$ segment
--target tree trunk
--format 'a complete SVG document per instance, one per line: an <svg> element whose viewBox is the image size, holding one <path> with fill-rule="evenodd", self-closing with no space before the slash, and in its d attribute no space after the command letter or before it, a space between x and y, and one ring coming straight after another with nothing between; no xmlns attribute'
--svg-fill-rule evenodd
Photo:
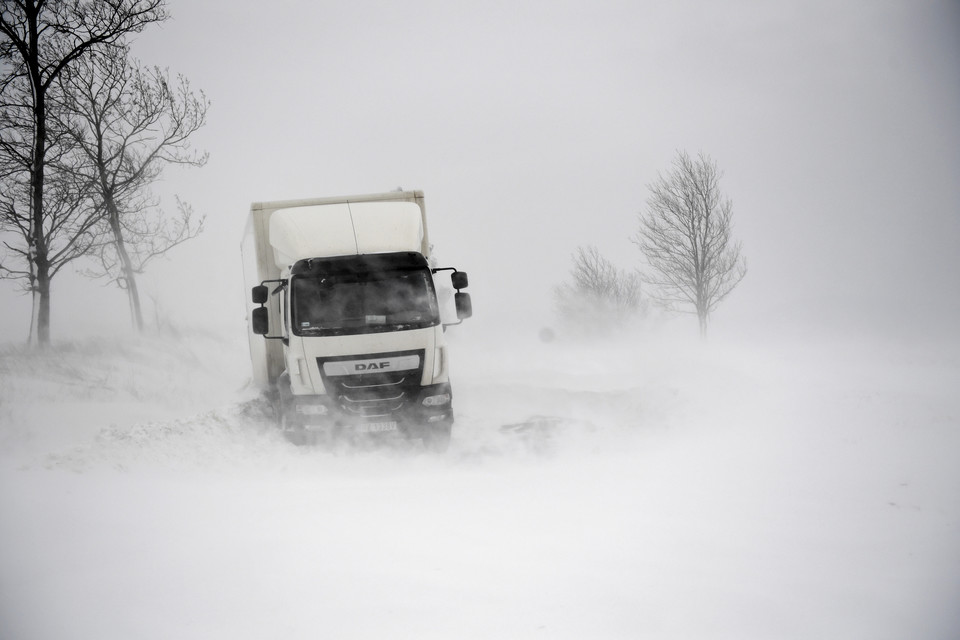
<svg viewBox="0 0 960 640"><path fill-rule="evenodd" d="M706 279L704 275L705 270L698 260L696 283L696 298L695 305L698 317L699 329L701 339L706 339L707 335L707 328L709 317L709 300L706 291ZM702 251L698 255L703 256Z"/></svg>
<svg viewBox="0 0 960 640"><path fill-rule="evenodd" d="M144 325L139 294L135 277L133 271L129 270L128 282L127 283L133 321L138 332L142 333L144 329Z"/></svg>
<svg viewBox="0 0 960 640"><path fill-rule="evenodd" d="M37 339L40 346L48 346L50 339L50 266L48 258L48 249L44 232L43 202L46 134L43 93L38 91L36 119L36 137L33 155L33 166L31 170L31 230L32 254L30 258L34 263L36 271L35 292L38 297L38 303L35 308Z"/></svg>
<svg viewBox="0 0 960 640"><path fill-rule="evenodd" d="M109 222L115 245L121 265L121 270L130 305L132 321L137 331L142 333L144 325L135 271L124 241L119 213L115 202L109 190L105 189L105 201L109 218Z"/></svg>
<svg viewBox="0 0 960 640"><path fill-rule="evenodd" d="M30 169L31 177L31 220L30 237L28 241L32 245L29 259L33 261L36 271L34 291L38 298L34 307L34 318L38 345L44 347L50 343L50 267L47 242L44 232L44 175L47 138L46 121L46 87L42 80L39 53L39 30L37 20L40 9L36 7L34 12L28 11L29 47L27 62L34 98L35 135L32 162Z"/></svg>
<svg viewBox="0 0 960 640"><path fill-rule="evenodd" d="M37 284L38 302L36 312L38 345L42 347L49 345L50 339L50 283L49 270L46 265L42 266L38 265Z"/></svg>

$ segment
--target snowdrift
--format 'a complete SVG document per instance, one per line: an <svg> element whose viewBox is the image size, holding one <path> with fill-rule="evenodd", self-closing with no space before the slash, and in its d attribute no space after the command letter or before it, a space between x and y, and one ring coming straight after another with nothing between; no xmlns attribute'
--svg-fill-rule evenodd
<svg viewBox="0 0 960 640"><path fill-rule="evenodd" d="M293 446L273 429L268 408L251 386L244 341L198 334L144 339L64 343L39 354L14 345L0 346L0 632L3 638L523 638L960 638L960 397L960 352L955 345L918 348L838 345L677 347L652 341L612 345L513 344L501 351L453 342L456 422L451 450L440 456L405 447L326 450Z"/></svg>

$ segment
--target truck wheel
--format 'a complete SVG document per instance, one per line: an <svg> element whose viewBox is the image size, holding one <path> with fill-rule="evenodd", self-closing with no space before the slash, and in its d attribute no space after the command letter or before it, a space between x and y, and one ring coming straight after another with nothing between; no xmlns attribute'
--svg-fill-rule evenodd
<svg viewBox="0 0 960 640"><path fill-rule="evenodd" d="M276 411L278 427L285 438L290 442L298 446L311 445L309 434L304 428L301 417L295 413L288 375L285 371L278 379L278 387Z"/></svg>
<svg viewBox="0 0 960 640"><path fill-rule="evenodd" d="M302 426L297 418L286 408L282 408L279 414L279 418L278 425L283 432L302 430Z"/></svg>
<svg viewBox="0 0 960 640"><path fill-rule="evenodd" d="M435 453L443 453L448 450L451 438L452 428L452 422L445 422L432 425L423 430L421 438L425 448L429 451Z"/></svg>

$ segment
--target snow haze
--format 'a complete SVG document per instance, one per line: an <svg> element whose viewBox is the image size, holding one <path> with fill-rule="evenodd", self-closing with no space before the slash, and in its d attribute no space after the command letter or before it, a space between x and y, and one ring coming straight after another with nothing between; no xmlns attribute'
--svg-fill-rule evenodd
<svg viewBox="0 0 960 640"><path fill-rule="evenodd" d="M212 100L208 124L194 140L212 155L206 168L167 171L156 191L172 206L175 193L207 216L206 231L149 268L142 284L148 335L132 336L124 293L65 271L53 279L51 349L28 350L29 302L9 281L0 286L0 638L664 638L845 638L946 640L960 636L960 190L960 8L956 2L498 2L274 2L169 0L173 19L136 37L134 55L186 76ZM423 189L438 262L469 272L474 318L447 331L456 422L449 452L429 455L412 446L326 449L294 446L279 436L250 380L239 244L250 202L391 191ZM679 150L708 153L720 166L750 272L713 318L710 341L698 342L695 319L661 317L631 332L590 343L537 339L543 327L556 327L550 292L566 279L577 247L592 244L621 269L640 265L633 235L651 184Z"/></svg>
<svg viewBox="0 0 960 640"><path fill-rule="evenodd" d="M465 332L454 343L457 423L449 452L437 456L406 448L322 450L296 447L279 436L246 384L244 341L199 335L61 346L41 356L7 347L0 361L0 512L0 621L6 638L369 638L385 636L417 638L952 638L960 631L960 465L959 351L851 346L686 349L658 342L570 347L531 344L495 351L471 344Z"/></svg>
<svg viewBox="0 0 960 640"><path fill-rule="evenodd" d="M591 243L621 268L636 268L641 257L629 239L657 173L668 170L677 150L708 153L725 173L721 185L734 204L735 231L749 264L750 275L714 318L730 332L815 333L953 334L960 321L960 120L960 9L955 2L699 2L437 2L273 3L171 0L172 19L137 36L133 54L187 76L212 102L208 124L194 140L212 155L203 170L168 170L157 191L171 207L176 193L208 216L205 234L151 268L143 284L145 312L179 324L228 323L242 316L237 247L250 202L411 189L425 190L432 240L441 260L471 272L478 321L528 335L553 322L550 289L566 279L576 247ZM123 330L129 325L123 293L75 278L69 271L54 281L52 336ZM2 330L16 340L28 332L29 301L2 282Z"/></svg>

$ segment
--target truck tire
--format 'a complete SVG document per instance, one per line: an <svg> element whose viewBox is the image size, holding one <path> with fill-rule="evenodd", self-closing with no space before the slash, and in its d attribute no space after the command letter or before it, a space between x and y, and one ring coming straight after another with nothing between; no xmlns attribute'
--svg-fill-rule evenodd
<svg viewBox="0 0 960 640"><path fill-rule="evenodd" d="M444 422L431 425L423 429L421 437L425 449L433 453L444 453L448 450L451 438L452 428L452 422Z"/></svg>
<svg viewBox="0 0 960 640"><path fill-rule="evenodd" d="M285 438L290 442L298 446L302 446L312 444L309 434L304 428L301 416L295 413L288 375L285 371L278 379L277 386L276 414L278 427Z"/></svg>

